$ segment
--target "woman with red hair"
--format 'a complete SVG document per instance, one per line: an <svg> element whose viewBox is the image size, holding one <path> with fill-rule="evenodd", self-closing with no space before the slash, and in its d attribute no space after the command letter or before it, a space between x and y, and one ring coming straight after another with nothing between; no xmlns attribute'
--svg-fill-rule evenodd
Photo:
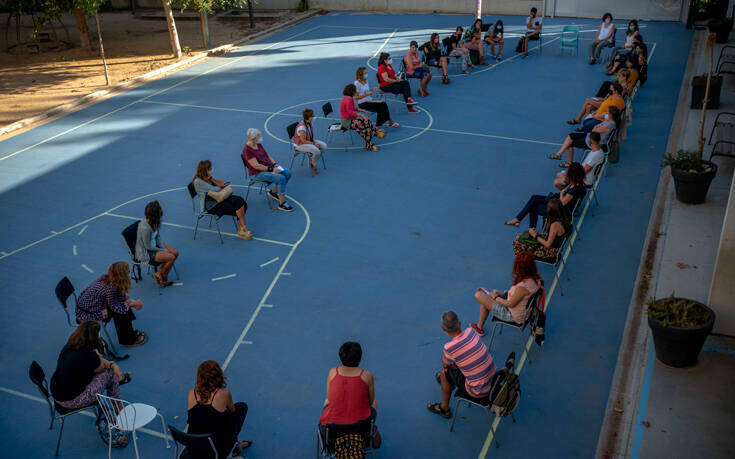
<svg viewBox="0 0 735 459"><path fill-rule="evenodd" d="M533 255L525 250L517 254L514 260L511 279L513 285L506 293L495 289L489 290L480 287L475 294L475 298L481 305L478 322L469 324L480 336L484 336L483 326L491 312L494 317L503 321L512 321L521 325L526 319L526 307L530 298L540 288L541 280Z"/></svg>

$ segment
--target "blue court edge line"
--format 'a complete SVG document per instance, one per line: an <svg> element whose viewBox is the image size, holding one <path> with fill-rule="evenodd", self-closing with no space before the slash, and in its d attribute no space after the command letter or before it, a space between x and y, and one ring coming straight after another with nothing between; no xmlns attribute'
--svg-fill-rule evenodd
<svg viewBox="0 0 735 459"><path fill-rule="evenodd" d="M735 349L725 349L716 347L708 346L703 346L702 350L708 351L722 353L726 354L735 355Z"/></svg>
<svg viewBox="0 0 735 459"><path fill-rule="evenodd" d="M633 442L631 450L631 459L639 459L642 443L644 428L643 422L646 418L648 402L655 356L654 353L654 347L649 343L649 351L646 360L646 364L645 373L638 405L637 412Z"/></svg>

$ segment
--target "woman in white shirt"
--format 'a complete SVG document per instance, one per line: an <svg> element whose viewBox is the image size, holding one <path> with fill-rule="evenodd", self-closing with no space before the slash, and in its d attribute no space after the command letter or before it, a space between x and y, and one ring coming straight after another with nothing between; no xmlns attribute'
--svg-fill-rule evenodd
<svg viewBox="0 0 735 459"><path fill-rule="evenodd" d="M354 83L357 89L356 95L354 97L359 108L366 111L377 113L376 127L379 128L388 120L390 126L396 128L401 126L391 118L388 106L385 101L373 101L371 96L377 91L377 88L370 89L368 80L366 67L359 67L356 72L356 79Z"/></svg>
<svg viewBox="0 0 735 459"><path fill-rule="evenodd" d="M613 16L609 13L605 13L602 18L602 22L598 29L594 40L589 44L589 63L590 65L594 64L599 57L602 49L610 45L615 35L615 27L613 23Z"/></svg>

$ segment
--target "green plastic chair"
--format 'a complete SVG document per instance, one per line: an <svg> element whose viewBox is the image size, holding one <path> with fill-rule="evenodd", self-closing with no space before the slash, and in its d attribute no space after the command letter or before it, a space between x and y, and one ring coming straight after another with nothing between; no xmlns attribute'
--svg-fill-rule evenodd
<svg viewBox="0 0 735 459"><path fill-rule="evenodd" d="M565 49L575 50L574 51L576 57L578 55L579 37L579 26L564 26L561 33L559 49L561 54L563 54Z"/></svg>

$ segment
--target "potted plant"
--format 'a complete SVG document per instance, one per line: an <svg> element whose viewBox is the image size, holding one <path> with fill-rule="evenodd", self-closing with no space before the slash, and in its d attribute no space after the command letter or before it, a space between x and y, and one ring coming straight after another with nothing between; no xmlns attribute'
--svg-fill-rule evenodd
<svg viewBox="0 0 735 459"><path fill-rule="evenodd" d="M708 27L710 32L716 34L716 43L727 43L729 35L733 27L733 18L731 17L716 16L708 22Z"/></svg>
<svg viewBox="0 0 735 459"><path fill-rule="evenodd" d="M670 297L657 300L652 298L646 301L649 326L652 332L655 350L657 359L667 365L678 368L683 368L693 365L696 361L706 338L712 330L715 319L715 312L700 302L683 298L676 298L673 293Z"/></svg>
<svg viewBox="0 0 735 459"><path fill-rule="evenodd" d="M715 33L710 33L707 38L706 49L709 53L709 68L706 78L706 83L698 136L698 146L696 151L679 150L675 153L669 153L664 156L662 167L670 166L672 176L674 180L677 200L689 204L698 204L704 202L710 185L717 172L717 166L711 162L702 160L702 154L705 142L704 136L704 126L710 94L712 79L712 71L713 51L715 40Z"/></svg>

